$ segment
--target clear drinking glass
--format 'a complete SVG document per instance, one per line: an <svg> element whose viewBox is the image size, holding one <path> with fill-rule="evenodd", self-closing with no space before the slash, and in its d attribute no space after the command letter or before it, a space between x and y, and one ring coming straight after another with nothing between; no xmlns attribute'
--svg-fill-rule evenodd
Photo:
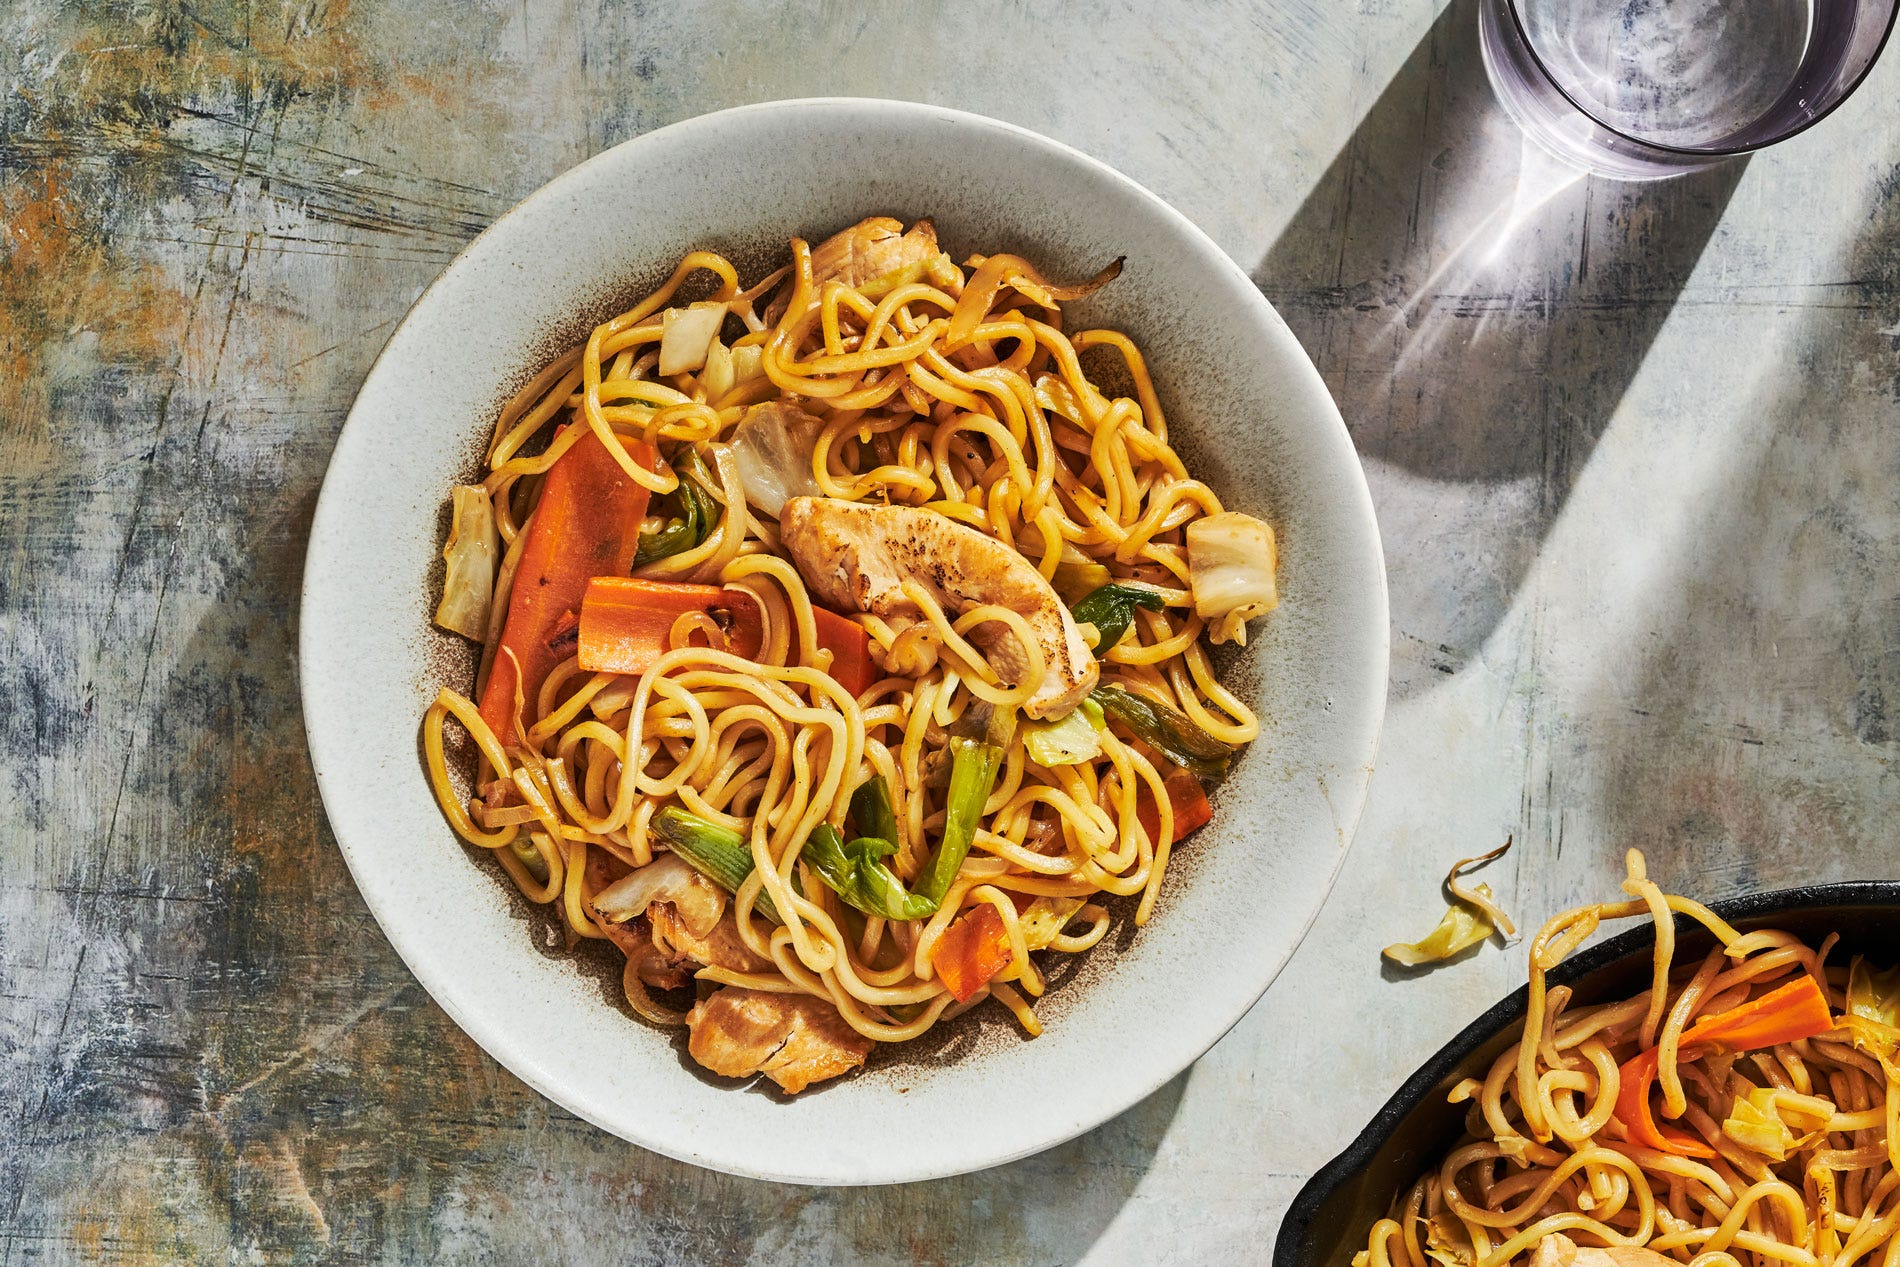
<svg viewBox="0 0 1900 1267"><path fill-rule="evenodd" d="M1481 41L1487 70L1502 103L1531 137L1560 158L1604 175L1637 180L1669 176L1771 145L1817 122L1849 96L1871 70L1893 26L1900 0L1479 0Z"/></svg>

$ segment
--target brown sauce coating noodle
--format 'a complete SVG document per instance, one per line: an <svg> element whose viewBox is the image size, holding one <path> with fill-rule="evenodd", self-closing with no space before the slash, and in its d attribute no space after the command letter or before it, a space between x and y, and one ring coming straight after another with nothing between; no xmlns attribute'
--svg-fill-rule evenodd
<svg viewBox="0 0 1900 1267"><path fill-rule="evenodd" d="M1857 1263L1900 1267L1900 1080L1858 1045L1845 1022L1850 964L1830 960L1832 936L1817 949L1780 930L1738 932L1698 903L1662 892L1646 875L1641 855L1631 851L1625 890L1634 900L1569 910L1546 923L1531 945L1529 1006L1519 1041L1499 1056L1485 1075L1454 1088L1452 1102L1467 1104L1464 1137L1396 1200L1388 1217L1375 1223L1354 1267L1495 1267L1526 1261L1546 1238L1559 1233L1584 1247L1647 1251L1696 1267L1849 1267ZM1604 921L1643 915L1656 919L1658 934L1649 989L1630 999L1573 1007L1568 988L1546 988L1545 975ZM1684 1048L1682 1038L1697 1020L1729 1012L1799 978L1810 974L1824 993L1835 1030L1755 1050ZM1689 1156L1645 1144L1616 1115L1625 1064L1650 1049L1657 1053L1656 1119L1701 1141L1713 1157ZM1751 1095L1799 1126L1771 1147L1726 1127L1747 1114ZM1708 928L1718 945L1690 961L1677 955L1673 914L1685 915Z"/></svg>
<svg viewBox="0 0 1900 1267"><path fill-rule="evenodd" d="M1015 611L982 605L955 616L920 594L923 619L902 629L858 615L883 662L928 664L915 674L888 674L856 699L828 675L805 583L780 551L775 520L748 506L744 475L726 445L751 405L784 397L823 423L808 476L825 497L928 508L1014 547L1047 579L1067 560L1158 587L1165 610L1139 611L1130 636L1107 653L1103 678L1177 709L1225 743L1244 744L1259 733L1255 715L1213 680L1188 588L1182 526L1223 506L1171 450L1161 404L1139 350L1116 331L1063 332L1063 314L1039 278L968 291L975 273L940 256L911 280L857 288L815 277L810 247L794 239L791 265L744 290L732 264L709 251L688 253L663 286L537 373L496 419L484 483L494 502L503 553L478 689L491 670L513 575L545 472L586 432L599 437L656 500L677 486L672 470L646 471L625 457L618 440L697 447L713 477L720 520L698 546L635 570L638 576L740 587L758 604L765 634L755 661L730 655L705 616L675 622L664 657L638 678L558 665L521 713L522 738L492 734L468 698L445 688L423 725L428 775L455 831L494 854L529 901L551 905L575 940L608 935L592 908L598 873L643 867L662 844L649 828L656 810L672 802L746 837L755 869L731 902L741 943L766 969L700 968L700 982L826 998L857 1033L882 1042L903 1042L962 1009L933 971L929 953L959 914L984 904L998 912L1016 954L987 990L1033 1034L1044 976L1028 955L1014 895L1081 899L1046 949L1072 955L1099 943L1110 925L1104 895L1138 896L1144 921L1161 886L1174 831L1156 755L1107 733L1098 758L1049 769L1029 756L1020 728L1011 741L968 859L933 916L909 923L862 916L801 870L800 848L815 826L843 823L853 788L873 773L887 780L902 839L890 864L907 880L921 867L944 820L944 790L931 781L930 757L974 700L1016 706L1035 689L1045 667L1037 654L1024 681L1002 683L967 636L984 622L1027 636ZM757 371L719 386L704 372L656 376L664 312L693 277L706 275L745 331L721 351ZM477 788L507 781L509 803L484 828L448 770L443 733L450 720L473 737L482 765ZM629 959L625 992L638 1013L665 1024L685 1019L652 998ZM1132 380L1133 397L1111 397L1087 373L1082 351ZM1157 839L1133 811L1141 787L1162 806ZM760 892L786 920L779 925L751 912Z"/></svg>

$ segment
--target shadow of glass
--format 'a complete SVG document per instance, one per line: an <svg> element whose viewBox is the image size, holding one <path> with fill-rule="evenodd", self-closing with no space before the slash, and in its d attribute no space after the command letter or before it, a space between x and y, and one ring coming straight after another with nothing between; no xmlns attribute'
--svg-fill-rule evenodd
<svg viewBox="0 0 1900 1267"><path fill-rule="evenodd" d="M1651 597L1605 630L1630 652L1596 677L1572 718L1600 757L1591 783L1568 794L1597 804L1598 824L1586 843L1612 872L1624 847L1644 848L1660 883L1703 898L1835 880L1900 876L1892 839L1893 769L1900 738L1900 565L1900 428L1900 179L1890 170L1877 183L1864 221L1829 280L1815 280L1781 302L1728 318L1723 332L1747 345L1759 390L1735 408L1685 420L1706 460L1670 481L1686 503L1677 525L1633 525L1601 548L1643 550L1665 563L1647 587Z"/></svg>
<svg viewBox="0 0 1900 1267"><path fill-rule="evenodd" d="M1395 636L1394 691L1408 694L1457 669L1495 625L1703 251L1746 165L1742 160L1665 181L1629 185L1586 177L1549 159L1523 136L1494 100L1479 51L1475 0L1455 0L1440 15L1350 138L1255 273L1255 280L1301 339L1331 388L1367 467L1386 536Z"/></svg>

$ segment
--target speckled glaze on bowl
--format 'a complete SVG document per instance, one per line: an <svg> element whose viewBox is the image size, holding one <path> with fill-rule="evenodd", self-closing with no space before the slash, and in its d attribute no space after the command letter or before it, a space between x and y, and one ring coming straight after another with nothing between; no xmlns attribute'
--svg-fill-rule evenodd
<svg viewBox="0 0 1900 1267"><path fill-rule="evenodd" d="M327 814L357 883L398 953L452 1018L512 1072L569 1110L630 1141L699 1165L762 1178L837 1185L917 1180L992 1166L1064 1141L1126 1109L1194 1061L1243 1015L1288 959L1330 888L1361 810L1384 709L1388 614L1379 539L1362 471L1333 402L1295 339L1238 267L1185 218L1125 177L1068 147L1004 123L938 108L886 101L824 99L746 107L672 125L605 152L551 182L477 238L416 303L369 374L340 437L318 506L303 585L301 671L309 743ZM1114 255L1128 257L1122 278L1077 309L1076 323L1120 327L1145 349L1176 439L1193 469L1234 507L1268 517L1282 536L1281 606L1224 675L1263 715L1263 733L1215 796L1215 821L1180 851L1153 921L1121 949L1105 944L1044 1003L1045 1036L1026 1042L1000 1023L974 1021L926 1060L882 1049L865 1072L790 1100L714 1084L695 1073L668 1035L643 1025L571 957L536 950L542 928L443 823L420 768L418 722L440 684L467 688L468 652L431 628L447 486L471 476L499 403L542 362L658 281L688 248L709 246L757 268L795 232L815 240L870 213L933 217L952 252L1017 250L1061 276L1086 276Z"/></svg>

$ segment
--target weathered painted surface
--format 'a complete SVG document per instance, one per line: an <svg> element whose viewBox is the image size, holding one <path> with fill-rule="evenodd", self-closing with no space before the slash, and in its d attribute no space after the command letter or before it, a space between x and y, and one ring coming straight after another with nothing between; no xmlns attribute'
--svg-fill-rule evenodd
<svg viewBox="0 0 1900 1267"><path fill-rule="evenodd" d="M1248 1262L1265 1259L1286 1200L1410 1068L1521 972L1522 944L1407 982L1382 976L1376 947L1429 926L1444 865L1515 831L1520 850L1492 875L1525 923L1615 886L1620 851L1640 844L1667 882L1711 896L1795 881L1900 874L1890 830L1900 721L1900 123L1894 58L1833 121L1754 162L1646 189L1557 181L1535 169L1486 96L1464 0L1073 6L653 5L19 0L0 16L0 761L10 813L0 857L0 1261ZM356 896L326 832L303 750L292 650L303 539L330 444L370 359L414 295L484 222L570 163L640 131L730 103L823 92L914 97L1001 115L1081 145L1170 197L1250 269L1315 354L1361 444L1384 525L1394 600L1394 702L1371 805L1334 901L1268 999L1196 1069L1120 1120L1039 1158L963 1179L882 1191L812 1191L727 1179L642 1153L561 1113L494 1066L416 988Z"/></svg>

